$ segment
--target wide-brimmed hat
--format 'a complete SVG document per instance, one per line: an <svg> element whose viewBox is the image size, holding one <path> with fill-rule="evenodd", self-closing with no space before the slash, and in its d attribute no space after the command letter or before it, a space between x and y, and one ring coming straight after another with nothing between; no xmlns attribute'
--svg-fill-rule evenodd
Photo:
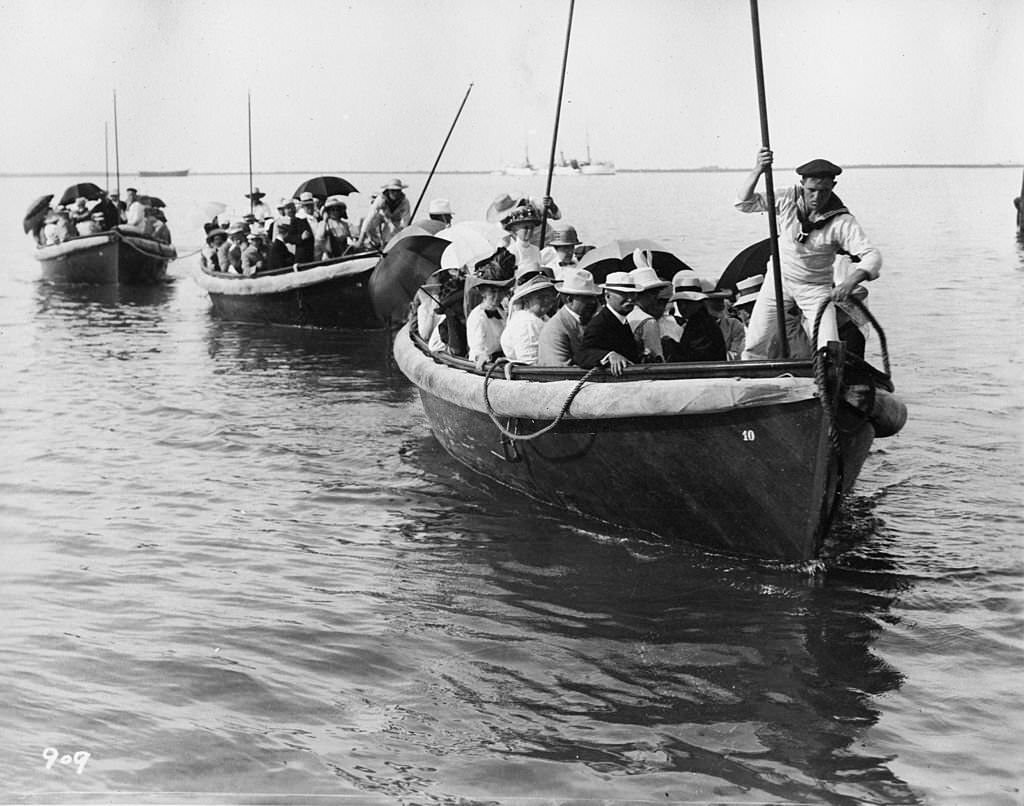
<svg viewBox="0 0 1024 806"><path fill-rule="evenodd" d="M252 192L248 194L245 194L245 198L248 198L256 201L265 197L267 194L261 192L258 186L253 188Z"/></svg>
<svg viewBox="0 0 1024 806"><path fill-rule="evenodd" d="M450 203L447 199L440 198L430 201L428 208L428 215L453 215Z"/></svg>
<svg viewBox="0 0 1024 806"><path fill-rule="evenodd" d="M313 193L309 191L304 191L297 197L296 201L300 204L315 204L316 199Z"/></svg>
<svg viewBox="0 0 1024 806"><path fill-rule="evenodd" d="M700 278L693 270L685 269L674 274L672 282L673 292L670 301L688 300L693 301L699 301L709 298L703 290Z"/></svg>
<svg viewBox="0 0 1024 806"><path fill-rule="evenodd" d="M503 193L494 199L487 209L485 217L487 221L496 222L501 221L505 214L516 206L516 202L508 193Z"/></svg>
<svg viewBox="0 0 1024 806"><path fill-rule="evenodd" d="M561 280L556 281L556 287L559 292L565 295L576 296L600 296L602 292L595 282L591 273L585 269L573 268L566 268L563 273Z"/></svg>
<svg viewBox="0 0 1024 806"><path fill-rule="evenodd" d="M226 234L229 236L247 233L249 230L248 226L242 222L236 222L227 229Z"/></svg>
<svg viewBox="0 0 1024 806"><path fill-rule="evenodd" d="M708 299L724 299L732 296L732 291L725 289L719 289L714 281L701 277L700 279L701 289L706 295Z"/></svg>
<svg viewBox="0 0 1024 806"><path fill-rule="evenodd" d="M660 278L655 270L647 265L628 272L637 288L637 293L641 293L649 290L670 287L671 283Z"/></svg>
<svg viewBox="0 0 1024 806"><path fill-rule="evenodd" d="M381 186L381 190L404 190L409 186L400 179L396 177Z"/></svg>
<svg viewBox="0 0 1024 806"><path fill-rule="evenodd" d="M554 281L555 272L553 268L532 263L517 268L514 279L517 286L527 284L537 277L544 277L550 280Z"/></svg>
<svg viewBox="0 0 1024 806"><path fill-rule="evenodd" d="M504 213L500 221L502 225L506 230L510 230L514 226L527 224L532 226L536 226L540 224L542 219L541 212L538 208L528 201L519 204Z"/></svg>
<svg viewBox="0 0 1024 806"><path fill-rule="evenodd" d="M512 295L510 300L510 304L514 304L520 300L535 293L549 289L554 289L555 287L551 279L545 276L540 276L518 286Z"/></svg>
<svg viewBox="0 0 1024 806"><path fill-rule="evenodd" d="M739 280L736 284L736 297L734 301L734 306L739 306L747 304L753 304L756 300L765 280L765 274L758 274Z"/></svg>
<svg viewBox="0 0 1024 806"><path fill-rule="evenodd" d="M638 290L634 281L629 272L620 271L608 273L604 283L600 285L601 289L615 291L622 293L636 293Z"/></svg>
<svg viewBox="0 0 1024 806"><path fill-rule="evenodd" d="M323 207L325 211L330 208L341 208L347 210L347 202L344 196L338 195L333 195L326 198Z"/></svg>
<svg viewBox="0 0 1024 806"><path fill-rule="evenodd" d="M294 206L296 202L294 198L281 198L277 204L275 209L283 209L288 206Z"/></svg>
<svg viewBox="0 0 1024 806"><path fill-rule="evenodd" d="M572 225L560 225L552 223L550 236L547 241L547 245L552 246L575 246L581 243L578 237L577 230Z"/></svg>
<svg viewBox="0 0 1024 806"><path fill-rule="evenodd" d="M217 227L217 228L212 229L207 233L206 238L207 244L215 238L219 236L227 237L227 231L221 228Z"/></svg>

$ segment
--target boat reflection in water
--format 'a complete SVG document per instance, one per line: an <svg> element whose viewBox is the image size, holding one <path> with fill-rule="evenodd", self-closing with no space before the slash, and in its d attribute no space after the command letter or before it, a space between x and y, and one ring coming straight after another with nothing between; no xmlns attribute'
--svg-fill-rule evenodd
<svg viewBox="0 0 1024 806"><path fill-rule="evenodd" d="M446 731L456 725L478 727L447 739L468 756L499 744L508 767L523 784L516 796L559 795L630 801L645 787L674 802L740 799L744 802L917 802L907 786L888 766L889 758L872 751L869 730L880 718L876 698L899 689L903 676L876 654L874 644L896 598L910 584L875 543L815 576L800 575L711 554L691 547L652 542L627 531L594 532L588 521L525 507L503 488L459 467L432 439L408 439L403 449L405 468L428 485L429 495L406 508L407 551L393 573L407 586L406 597L423 605L407 608L392 630L429 641L465 642L474 649L416 677L431 699L408 706L423 718L439 720L424 752L443 757ZM873 517L867 507L843 528L873 528ZM440 781L454 774L441 763ZM501 712L497 725L488 715Z"/></svg>
<svg viewBox="0 0 1024 806"><path fill-rule="evenodd" d="M175 295L174 281L166 280L156 285L133 285L53 284L42 281L37 284L38 291L36 297L40 312L45 311L55 312L78 318L98 315L118 320L126 320L134 318L152 318L156 309L166 307Z"/></svg>

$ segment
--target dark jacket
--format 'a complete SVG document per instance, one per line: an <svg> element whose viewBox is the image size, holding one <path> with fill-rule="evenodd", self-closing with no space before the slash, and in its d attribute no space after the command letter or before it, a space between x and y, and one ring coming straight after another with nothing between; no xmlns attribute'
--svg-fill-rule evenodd
<svg viewBox="0 0 1024 806"><path fill-rule="evenodd" d="M267 254L263 264L263 271L270 271L291 266L297 262L296 256L291 253L284 242L278 239L273 240L268 248Z"/></svg>
<svg viewBox="0 0 1024 806"><path fill-rule="evenodd" d="M719 323L705 308L701 307L686 321L684 329L679 341L663 338L662 343L666 362L726 361L727 353L726 345Z"/></svg>
<svg viewBox="0 0 1024 806"><path fill-rule="evenodd" d="M621 323L605 305L593 316L584 329L582 342L575 356L575 362L578 366L589 369L599 365L604 356L613 351L619 353L630 361L636 363L640 361L639 349L629 322Z"/></svg>

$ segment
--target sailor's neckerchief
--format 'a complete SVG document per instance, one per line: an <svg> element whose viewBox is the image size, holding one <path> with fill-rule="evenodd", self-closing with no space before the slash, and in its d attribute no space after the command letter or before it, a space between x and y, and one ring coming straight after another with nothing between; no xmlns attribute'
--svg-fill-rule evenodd
<svg viewBox="0 0 1024 806"><path fill-rule="evenodd" d="M849 211L836 194L832 194L824 208L818 212L819 217L815 221L810 221L805 205L802 185L797 185L795 189L795 206L799 227L799 231L793 236L798 243L804 243L813 231L822 228L833 218L839 215L849 213Z"/></svg>

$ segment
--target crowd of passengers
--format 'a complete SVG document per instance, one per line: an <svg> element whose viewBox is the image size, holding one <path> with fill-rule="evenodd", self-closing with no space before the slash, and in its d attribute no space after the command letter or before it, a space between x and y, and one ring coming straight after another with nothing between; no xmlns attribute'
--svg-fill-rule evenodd
<svg viewBox="0 0 1024 806"><path fill-rule="evenodd" d="M508 242L487 258L463 269L438 271L412 301L417 330L431 350L467 358L479 368L502 357L521 365L604 367L617 376L629 365L668 362L739 361L745 349L746 325L764 281L764 274L745 278L732 289L719 289L689 269L680 270L669 280L662 279L654 268L655 256L641 249L619 262L622 270L609 272L602 283L596 283L591 272L578 266L579 260L591 247L582 245L575 228L558 220L561 214L550 198L539 201L501 196L492 204L487 217L500 222L509 235ZM812 351L798 310L793 309L786 318L790 355L795 358L810 356ZM863 356L864 336L854 319L840 308L840 335L851 350ZM547 218L544 250L538 243L541 220Z"/></svg>
<svg viewBox="0 0 1024 806"><path fill-rule="evenodd" d="M281 198L274 209L264 201L266 194L256 188L245 197L251 201L251 212L234 220L222 214L204 226L206 244L201 251L201 265L205 269L249 276L339 257L351 252L382 248L393 235L410 224L410 203L404 191L408 186L400 179L395 178L383 185L378 193L372 196L367 214L358 222L349 222L346 198L340 195L321 197L307 190L292 198ZM430 205L429 220L445 227L451 219L450 205L444 200L436 200Z"/></svg>
<svg viewBox="0 0 1024 806"><path fill-rule="evenodd" d="M162 243L171 244L171 236L163 210L148 197L140 196L136 188L126 188L124 200L120 200L118 193L112 192L92 201L80 196L70 205L57 204L39 221L32 234L39 246L52 246L62 243L70 238L97 234L117 228L122 231L142 234L153 238Z"/></svg>

